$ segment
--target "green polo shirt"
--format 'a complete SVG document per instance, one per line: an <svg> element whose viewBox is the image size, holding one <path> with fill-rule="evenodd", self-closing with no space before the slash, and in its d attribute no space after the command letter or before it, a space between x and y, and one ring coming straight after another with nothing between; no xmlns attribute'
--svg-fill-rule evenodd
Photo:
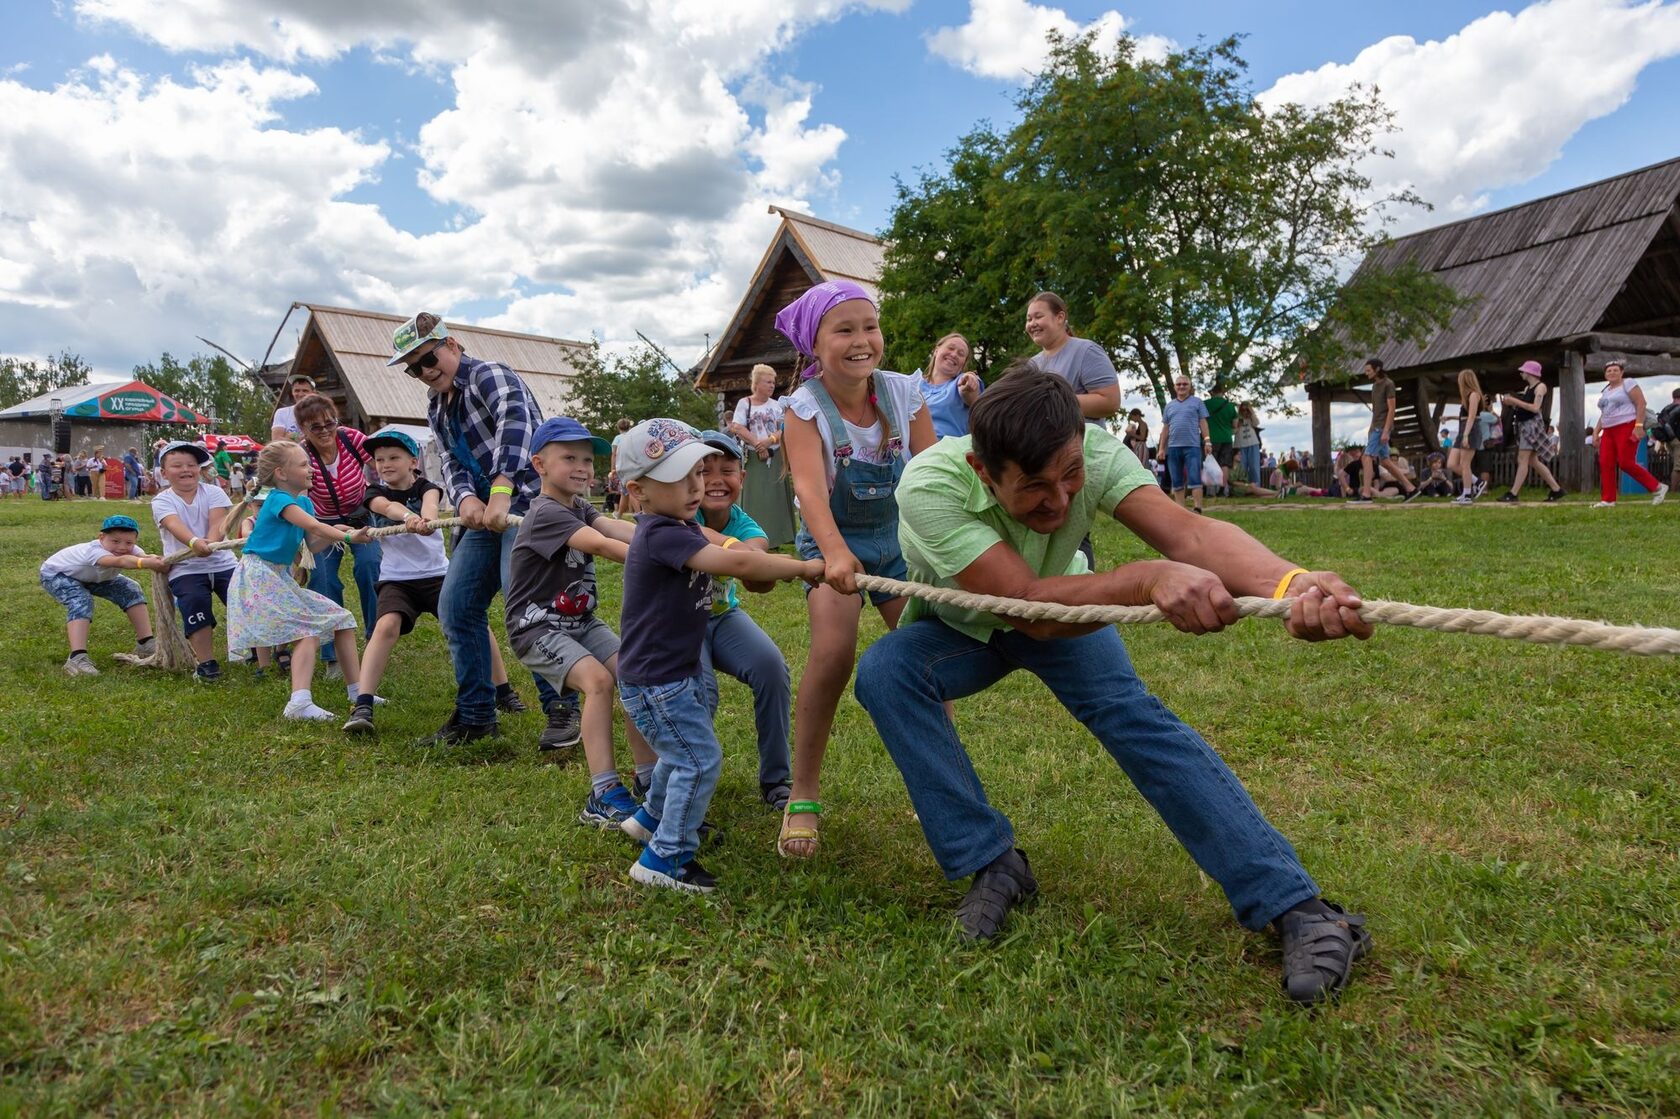
<svg viewBox="0 0 1680 1119"><path fill-rule="evenodd" d="M1237 414L1237 408L1229 399L1211 395L1204 400L1208 415L1209 442L1216 444L1233 443L1233 427Z"/></svg>
<svg viewBox="0 0 1680 1119"><path fill-rule="evenodd" d="M955 577L1001 540L1010 545L1039 577L1086 573L1088 568L1079 547L1098 514L1111 515L1122 499L1139 487L1157 484L1152 475L1120 441L1101 428L1087 425L1084 438L1086 484L1073 499L1069 515L1060 528L1048 535L1035 532L1006 514L965 458L971 447L971 436L947 437L915 456L906 467L896 494L900 513L900 540L910 580L943 587L958 587ZM988 613L933 604L911 598L904 621L934 615L958 631L982 642L1009 624Z"/></svg>

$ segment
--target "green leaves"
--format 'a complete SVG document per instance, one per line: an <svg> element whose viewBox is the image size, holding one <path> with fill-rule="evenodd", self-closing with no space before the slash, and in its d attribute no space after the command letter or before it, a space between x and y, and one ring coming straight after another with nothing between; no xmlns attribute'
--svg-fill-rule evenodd
<svg viewBox="0 0 1680 1119"><path fill-rule="evenodd" d="M610 436L618 420L624 416L636 421L662 416L680 419L700 429L717 427L715 397L699 394L684 380L673 376L664 367L664 358L650 347L639 347L626 354L605 358L597 344L575 362L580 372L570 385L571 401L570 415L594 433Z"/></svg>

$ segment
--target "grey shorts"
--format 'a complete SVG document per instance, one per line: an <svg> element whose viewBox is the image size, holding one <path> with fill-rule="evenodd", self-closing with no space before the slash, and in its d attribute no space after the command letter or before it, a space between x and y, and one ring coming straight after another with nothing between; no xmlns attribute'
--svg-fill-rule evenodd
<svg viewBox="0 0 1680 1119"><path fill-rule="evenodd" d="M592 617L582 624L563 624L553 621L542 622L522 629L510 638L510 643L520 662L558 690L564 689L566 676L583 659L591 657L604 664L619 651L620 639L605 622Z"/></svg>

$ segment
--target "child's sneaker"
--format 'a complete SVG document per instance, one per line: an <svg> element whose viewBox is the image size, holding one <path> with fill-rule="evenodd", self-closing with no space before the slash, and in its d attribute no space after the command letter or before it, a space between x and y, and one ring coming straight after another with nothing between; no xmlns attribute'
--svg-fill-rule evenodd
<svg viewBox="0 0 1680 1119"><path fill-rule="evenodd" d="M650 813L643 804L637 807L632 815L620 823L620 829L639 843L645 845L650 842L659 824L659 820Z"/></svg>
<svg viewBox="0 0 1680 1119"><path fill-rule="evenodd" d="M136 642L133 655L138 658L145 659L154 656L157 650L155 635Z"/></svg>
<svg viewBox="0 0 1680 1119"><path fill-rule="evenodd" d="M342 730L349 734L369 734L374 732L375 728L373 717L373 705L371 701L363 703L359 698L353 708L350 718L344 723Z"/></svg>
<svg viewBox="0 0 1680 1119"><path fill-rule="evenodd" d="M621 784L616 784L602 793L591 793L578 819L579 823L604 828L620 827L638 811L639 807L629 791Z"/></svg>
<svg viewBox="0 0 1680 1119"><path fill-rule="evenodd" d="M198 664L194 671L194 678L197 683L205 684L216 683L221 680L221 670L218 662L213 659Z"/></svg>
<svg viewBox="0 0 1680 1119"><path fill-rule="evenodd" d="M640 856L629 872L631 879L641 884L698 893L711 893L717 889L717 880L693 858L682 864L673 863L657 855L649 848L644 848Z"/></svg>
<svg viewBox="0 0 1680 1119"><path fill-rule="evenodd" d="M292 720L328 722L336 720L336 715L318 706L306 694L289 701L283 711L283 717Z"/></svg>
<svg viewBox="0 0 1680 1119"><path fill-rule="evenodd" d="M63 665L63 670L67 676L95 676L100 674L100 670L94 665L89 654L84 652L71 655Z"/></svg>
<svg viewBox="0 0 1680 1119"><path fill-rule="evenodd" d="M529 709L516 692L509 685L504 685L497 688L496 703L498 710L504 713L515 714L526 713Z"/></svg>
<svg viewBox="0 0 1680 1119"><path fill-rule="evenodd" d="M645 800L651 788L651 777L645 778L639 773L633 773L631 789L633 796L639 801Z"/></svg>

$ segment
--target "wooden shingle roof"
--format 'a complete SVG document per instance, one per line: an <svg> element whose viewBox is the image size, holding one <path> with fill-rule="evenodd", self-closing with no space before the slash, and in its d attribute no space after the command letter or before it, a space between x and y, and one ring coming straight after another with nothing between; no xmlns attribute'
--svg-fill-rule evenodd
<svg viewBox="0 0 1680 1119"><path fill-rule="evenodd" d="M1401 237L1371 252L1359 270L1388 268L1408 261L1432 273L1474 301L1424 344L1390 340L1376 353L1392 372L1562 342L1571 335L1618 327L1605 318L1652 243L1680 228L1673 216L1680 196L1680 159L1676 159L1519 205Z"/></svg>

